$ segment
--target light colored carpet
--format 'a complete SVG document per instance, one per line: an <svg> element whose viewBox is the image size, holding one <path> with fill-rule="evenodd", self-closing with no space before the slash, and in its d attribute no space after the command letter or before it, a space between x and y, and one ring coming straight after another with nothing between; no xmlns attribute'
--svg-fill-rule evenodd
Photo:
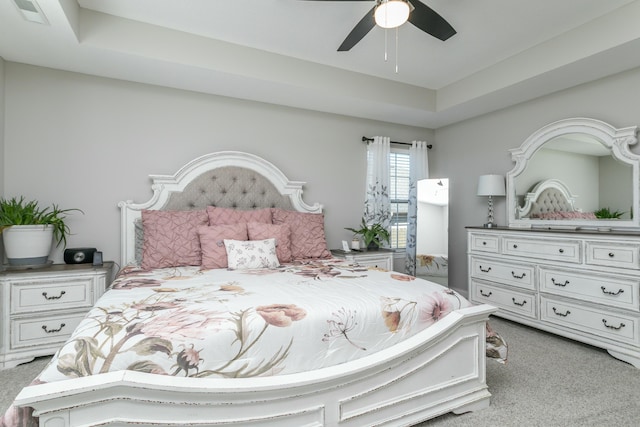
<svg viewBox="0 0 640 427"><path fill-rule="evenodd" d="M640 369L611 357L606 351L563 338L499 318L491 318L491 326L503 336L509 345L509 364L502 365L492 360L487 360L487 384L492 395L490 408L460 415L448 414L420 424L420 427L435 426L439 427L516 426L520 427L531 426L559 427L578 426L640 426Z"/></svg>
<svg viewBox="0 0 640 427"><path fill-rule="evenodd" d="M504 366L492 360L487 360L487 381L492 398L490 407L480 411L459 415L447 414L419 425L421 427L433 426L440 427L516 426L520 427L537 426L554 427L583 426L640 426L640 369L613 358L605 351L546 333L498 318L492 318L491 324L509 343L509 362ZM39 358L33 362L0 372L0 412L4 412L21 388L29 383L47 363L50 358Z"/></svg>

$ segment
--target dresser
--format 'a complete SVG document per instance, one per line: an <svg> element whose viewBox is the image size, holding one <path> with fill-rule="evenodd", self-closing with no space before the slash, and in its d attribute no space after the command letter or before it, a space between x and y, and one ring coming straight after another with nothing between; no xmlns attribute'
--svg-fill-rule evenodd
<svg viewBox="0 0 640 427"><path fill-rule="evenodd" d="M35 357L53 354L66 340L96 301L104 292L111 279L113 262L106 262L101 266L94 266L90 264L63 264L34 269L0 271L0 369L6 369L31 360Z"/></svg>
<svg viewBox="0 0 640 427"><path fill-rule="evenodd" d="M331 250L331 252L334 257L346 259L347 261L358 264L362 266L373 267L389 270L393 270L393 258L395 251L390 249L379 248L381 249L370 251L354 251L346 252L342 250Z"/></svg>
<svg viewBox="0 0 640 427"><path fill-rule="evenodd" d="M631 232L568 231L533 229L467 227L469 282L470 299L477 303L488 303L500 309L495 315L605 349L613 356L640 368L640 234Z"/></svg>

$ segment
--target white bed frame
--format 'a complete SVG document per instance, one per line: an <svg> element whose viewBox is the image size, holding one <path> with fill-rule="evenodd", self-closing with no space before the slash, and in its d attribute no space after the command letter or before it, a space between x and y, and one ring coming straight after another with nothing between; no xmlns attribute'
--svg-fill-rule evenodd
<svg viewBox="0 0 640 427"><path fill-rule="evenodd" d="M296 426L409 426L448 412L462 413L488 407L490 398L485 379L485 322L496 309L486 304L455 311L429 328L390 348L355 361L309 372L269 377L237 379L198 379L156 375L130 371L115 372L27 387L17 397L15 405L33 407L42 427L116 426ZM172 192L181 192L199 175L222 166L236 166L257 171L271 181L281 194L290 198L293 208L307 212L322 212L321 204L307 205L302 200L302 182L291 182L272 164L251 154L236 152L221 152L203 156L189 163L172 176L153 176L153 196L148 203L135 204L130 201L120 203L122 215L122 261L127 264L135 259L135 223L142 209L163 209Z"/></svg>

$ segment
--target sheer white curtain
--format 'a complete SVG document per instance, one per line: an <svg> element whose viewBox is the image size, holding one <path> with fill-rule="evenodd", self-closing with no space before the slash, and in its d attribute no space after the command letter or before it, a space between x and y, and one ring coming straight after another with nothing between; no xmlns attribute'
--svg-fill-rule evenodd
<svg viewBox="0 0 640 427"><path fill-rule="evenodd" d="M390 138L386 137L376 136L367 146L367 177L365 197L364 218L367 224L380 223L386 228L389 228L391 216L389 192L390 170L389 166L390 148Z"/></svg>
<svg viewBox="0 0 640 427"><path fill-rule="evenodd" d="M407 220L407 235L405 265L405 272L411 275L415 275L416 269L416 254L417 212L417 181L428 178L429 174L428 167L428 151L427 142L423 141L413 141L409 150L410 158L410 175L409 198Z"/></svg>

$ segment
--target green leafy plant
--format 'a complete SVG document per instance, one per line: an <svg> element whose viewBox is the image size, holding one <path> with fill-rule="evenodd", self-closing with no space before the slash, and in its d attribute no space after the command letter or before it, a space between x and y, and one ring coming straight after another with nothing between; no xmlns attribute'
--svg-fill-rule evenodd
<svg viewBox="0 0 640 427"><path fill-rule="evenodd" d="M65 221L69 212L76 211L83 213L80 209L60 209L55 203L49 207L41 208L36 201L26 201L22 195L19 199L15 197L10 199L0 198L0 233L6 228L15 225L52 225L54 229L54 238L59 246L62 242L66 247L66 237L70 234L70 230Z"/></svg>
<svg viewBox="0 0 640 427"><path fill-rule="evenodd" d="M377 247L381 246L383 241L390 243L390 233L383 225L379 223L367 224L365 218L363 218L359 229L351 228L348 227L344 229L351 231L357 235L361 235L363 239L365 246L369 247L371 245L377 246Z"/></svg>
<svg viewBox="0 0 640 427"><path fill-rule="evenodd" d="M617 211L611 211L609 207L605 207L594 211L594 215L599 219L619 219L623 214L624 216L624 212Z"/></svg>

